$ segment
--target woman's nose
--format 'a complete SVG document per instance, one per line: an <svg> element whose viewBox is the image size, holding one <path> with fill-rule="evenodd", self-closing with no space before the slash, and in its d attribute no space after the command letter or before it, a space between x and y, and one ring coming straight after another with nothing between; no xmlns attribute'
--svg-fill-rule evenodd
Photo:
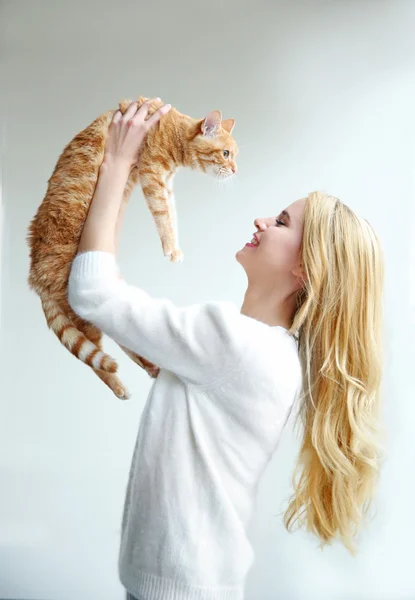
<svg viewBox="0 0 415 600"><path fill-rule="evenodd" d="M254 220L254 224L257 229L261 230L265 230L267 225L266 224L266 219L264 218L257 218Z"/></svg>

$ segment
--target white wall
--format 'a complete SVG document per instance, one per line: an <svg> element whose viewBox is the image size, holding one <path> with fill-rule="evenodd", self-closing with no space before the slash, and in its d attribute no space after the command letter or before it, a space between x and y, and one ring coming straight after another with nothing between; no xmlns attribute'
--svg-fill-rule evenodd
<svg viewBox="0 0 415 600"><path fill-rule="evenodd" d="M413 384L415 303L414 269L409 267L410 243L415 231L414 176L415 39L413 35L415 4L411 1L235 1L189 2L2 2L0 9L3 233L1 255L0 598L67 600L112 600L124 598L116 571L122 506L134 441L151 380L108 340L106 348L119 359L121 376L134 394L130 402L120 403L92 372L72 357L47 329L38 298L27 289L28 249L25 240L27 227L46 191L47 181L65 144L100 113L115 106L122 97L157 96L198 118L215 108L236 119L234 134L241 147L238 180L223 188L199 174L182 170L176 181L180 242L186 258L182 265L170 265L163 257L152 220L138 189L132 197L121 245L120 262L124 276L154 296L166 296L180 305L211 299L226 299L241 304L246 282L244 272L234 259L235 252L252 236L254 217L273 214L314 189L326 189L374 225L383 242L386 255L385 321L387 341L384 389L384 413L390 438L389 457L384 467L377 503L378 516L361 536L359 557L353 560L339 543L321 553L315 539L303 533L287 534L277 515L286 505L298 443L290 426L286 429L278 451L261 483L256 514L250 532L257 558L247 580L247 600L407 600L415 598L413 566L414 431L415 419Z"/></svg>

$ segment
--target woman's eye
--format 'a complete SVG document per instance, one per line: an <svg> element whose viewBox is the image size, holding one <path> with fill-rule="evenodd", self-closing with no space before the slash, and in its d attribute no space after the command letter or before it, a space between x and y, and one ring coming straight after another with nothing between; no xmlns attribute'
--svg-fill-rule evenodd
<svg viewBox="0 0 415 600"><path fill-rule="evenodd" d="M285 223L277 219L276 218L276 223L279 224L284 225L285 227Z"/></svg>
<svg viewBox="0 0 415 600"><path fill-rule="evenodd" d="M228 158L229 156L229 151L227 150L223 150L223 154L225 158Z"/></svg>

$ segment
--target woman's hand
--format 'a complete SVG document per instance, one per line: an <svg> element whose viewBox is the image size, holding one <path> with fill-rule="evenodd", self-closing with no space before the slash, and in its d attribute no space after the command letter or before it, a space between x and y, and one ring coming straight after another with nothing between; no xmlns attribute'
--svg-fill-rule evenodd
<svg viewBox="0 0 415 600"><path fill-rule="evenodd" d="M123 116L118 109L114 114L110 125L104 153L104 159L100 167L97 183L82 232L77 253L96 250L116 253L119 232L125 208L122 204L123 194L132 167L136 165L139 159L141 145L148 132L170 109L171 105L164 105L155 112L150 118L146 120L148 114L150 101L146 101L137 111L137 102L132 102Z"/></svg>
<svg viewBox="0 0 415 600"><path fill-rule="evenodd" d="M160 119L164 115L168 113L171 108L171 104L165 104L146 120L151 102L160 102L159 98L145 102L138 110L138 102L132 102L123 116L120 110L115 111L109 127L109 134L106 142L103 163L113 162L124 165L129 171L138 163L140 151L142 143L148 132Z"/></svg>

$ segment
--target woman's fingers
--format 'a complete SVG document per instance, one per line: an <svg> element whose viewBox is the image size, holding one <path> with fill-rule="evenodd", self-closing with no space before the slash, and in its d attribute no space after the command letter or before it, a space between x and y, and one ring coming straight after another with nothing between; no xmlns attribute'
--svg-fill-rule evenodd
<svg viewBox="0 0 415 600"><path fill-rule="evenodd" d="M121 120L125 122L134 120L135 124L145 122L150 127L159 121L161 117L171 109L171 104L166 104L159 108L152 116L147 119L150 106L153 103L158 103L162 100L158 97L145 101L139 109L137 101L132 102L123 115L119 109L113 114L111 123L116 123Z"/></svg>
<svg viewBox="0 0 415 600"><path fill-rule="evenodd" d="M138 102L134 100L129 106L122 117L124 121L128 121L132 119L135 115L137 111L138 106Z"/></svg>
<svg viewBox="0 0 415 600"><path fill-rule="evenodd" d="M121 111L119 109L115 111L113 115L112 120L110 124L115 123L116 123L121 119L122 115Z"/></svg>
<svg viewBox="0 0 415 600"><path fill-rule="evenodd" d="M169 104L165 104L156 111L146 122L148 125L148 127L150 127L157 123L163 115L167 114L170 110L171 109L171 105Z"/></svg>
<svg viewBox="0 0 415 600"><path fill-rule="evenodd" d="M158 98L153 98L147 101L142 105L137 114L140 114L145 119L148 114L149 108L152 103L160 102L162 100L161 99L157 97Z"/></svg>
<svg viewBox="0 0 415 600"><path fill-rule="evenodd" d="M170 110L171 106L169 105L164 105L160 108L151 116L147 118L149 110L151 104L156 103L160 103L162 99L158 98L153 98L144 102L142 106L138 110L133 120L137 123L141 123L145 122L148 127L150 127L160 120L162 115L166 114Z"/></svg>
<svg viewBox="0 0 415 600"><path fill-rule="evenodd" d="M131 103L125 114L125 120L128 120L130 116L132 118L129 120L134 120L135 125L144 121L148 113L151 102L160 101L160 98L155 98L148 100L142 104L140 108L138 108L138 102Z"/></svg>
<svg viewBox="0 0 415 600"><path fill-rule="evenodd" d="M153 98L143 103L139 109L138 106L138 102L136 101L131 102L124 114L121 113L120 109L116 110L113 114L111 123L117 122L121 120L126 121L132 120L134 117L134 120L139 121L146 120L149 110L151 103L158 103L162 101L158 96L157 98ZM157 110L151 118L158 114L158 116L152 122L158 121L161 116L170 110L171 106L169 105L164 105ZM136 118L140 115L140 119Z"/></svg>

